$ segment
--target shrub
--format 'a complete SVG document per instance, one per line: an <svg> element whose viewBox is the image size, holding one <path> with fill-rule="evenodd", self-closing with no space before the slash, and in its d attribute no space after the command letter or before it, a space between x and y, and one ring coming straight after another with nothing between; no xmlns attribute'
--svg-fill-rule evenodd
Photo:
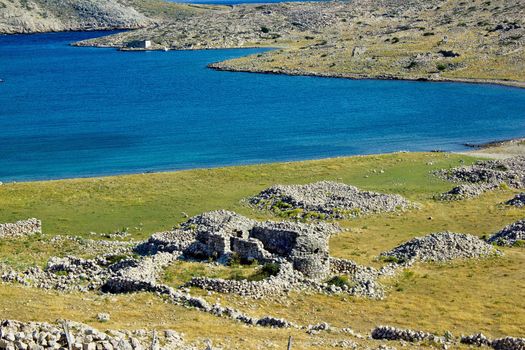
<svg viewBox="0 0 525 350"><path fill-rule="evenodd" d="M391 263L402 264L405 262L404 259L401 259L395 256L383 256L379 259L382 261L387 263Z"/></svg>
<svg viewBox="0 0 525 350"><path fill-rule="evenodd" d="M107 258L106 259L110 265L114 264L129 258L129 256L124 254L117 254L119 255L114 255L110 256Z"/></svg>
<svg viewBox="0 0 525 350"><path fill-rule="evenodd" d="M275 276L279 273L280 269L280 265L276 263L266 263L261 270L270 276Z"/></svg>
<svg viewBox="0 0 525 350"><path fill-rule="evenodd" d="M269 33L270 32L269 28L268 28L264 26L261 27L261 32L265 33Z"/></svg>
<svg viewBox="0 0 525 350"><path fill-rule="evenodd" d="M442 63L438 63L437 66L436 66L439 71L443 71L446 70L447 66L447 65Z"/></svg>
<svg viewBox="0 0 525 350"><path fill-rule="evenodd" d="M350 286L350 284L347 276L335 276L331 278L326 282L327 284L338 286L336 287L342 288L345 286Z"/></svg>
<svg viewBox="0 0 525 350"><path fill-rule="evenodd" d="M234 252L230 255L230 256L228 260L227 265L231 267L238 266L241 264L241 259L238 253Z"/></svg>
<svg viewBox="0 0 525 350"><path fill-rule="evenodd" d="M276 276L279 273L280 269L280 265L276 263L265 263L261 269L248 278L248 280L253 281L260 281L268 278L272 276Z"/></svg>

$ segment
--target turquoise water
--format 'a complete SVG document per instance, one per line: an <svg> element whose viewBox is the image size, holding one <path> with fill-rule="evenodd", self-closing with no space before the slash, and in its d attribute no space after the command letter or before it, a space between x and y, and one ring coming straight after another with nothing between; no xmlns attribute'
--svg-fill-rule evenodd
<svg viewBox="0 0 525 350"><path fill-rule="evenodd" d="M67 46L70 42L102 34L98 33L57 33L0 37L0 79L6 80L0 86L0 181L60 178L167 170L305 159L396 151L461 150L463 143L474 143L525 136L525 90L497 86L444 83L334 79L223 72L206 69L208 63L257 52L258 50L224 50L169 52L121 52L111 49L79 48Z"/></svg>

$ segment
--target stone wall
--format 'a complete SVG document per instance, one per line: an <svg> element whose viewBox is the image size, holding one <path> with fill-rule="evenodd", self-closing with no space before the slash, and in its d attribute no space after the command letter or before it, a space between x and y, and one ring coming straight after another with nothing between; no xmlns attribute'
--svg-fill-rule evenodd
<svg viewBox="0 0 525 350"><path fill-rule="evenodd" d="M14 223L8 223L0 224L0 238L19 237L42 233L41 222L40 220L34 218L18 221Z"/></svg>

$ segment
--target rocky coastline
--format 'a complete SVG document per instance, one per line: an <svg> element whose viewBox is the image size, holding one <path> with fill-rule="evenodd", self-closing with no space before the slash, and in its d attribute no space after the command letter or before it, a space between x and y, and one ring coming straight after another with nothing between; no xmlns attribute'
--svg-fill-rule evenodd
<svg viewBox="0 0 525 350"><path fill-rule="evenodd" d="M210 63L208 68L219 71L263 74L276 75L303 76L322 78L334 78L356 80L390 80L395 81L399 80L421 82L446 83L462 83L486 85L497 85L521 88L525 88L525 82L508 80L492 79L456 78L445 77L437 75L423 76L399 76L387 74L375 74L371 75L355 73L321 72L310 71L299 69L283 69L275 68L271 69L251 68L240 68L236 66L230 65L224 62ZM479 145L474 148L490 148L499 142L491 143Z"/></svg>

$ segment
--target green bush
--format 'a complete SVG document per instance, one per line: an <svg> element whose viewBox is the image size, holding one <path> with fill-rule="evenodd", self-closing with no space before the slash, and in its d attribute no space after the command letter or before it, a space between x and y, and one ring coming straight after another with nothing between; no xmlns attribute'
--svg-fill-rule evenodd
<svg viewBox="0 0 525 350"><path fill-rule="evenodd" d="M350 286L350 283L347 276L335 276L331 278L326 282L326 283L330 285L334 285L340 288L342 288L345 286Z"/></svg>
<svg viewBox="0 0 525 350"><path fill-rule="evenodd" d="M280 265L276 263L267 263L263 265L262 270L263 272L269 276L275 276L279 273L280 269Z"/></svg>
<svg viewBox="0 0 525 350"><path fill-rule="evenodd" d="M398 258L395 256L383 256L379 259L384 262L389 263L403 264L406 261L403 259Z"/></svg>
<svg viewBox="0 0 525 350"><path fill-rule="evenodd" d="M438 63L437 66L436 66L439 71L443 71L447 69L447 65L442 63Z"/></svg>

